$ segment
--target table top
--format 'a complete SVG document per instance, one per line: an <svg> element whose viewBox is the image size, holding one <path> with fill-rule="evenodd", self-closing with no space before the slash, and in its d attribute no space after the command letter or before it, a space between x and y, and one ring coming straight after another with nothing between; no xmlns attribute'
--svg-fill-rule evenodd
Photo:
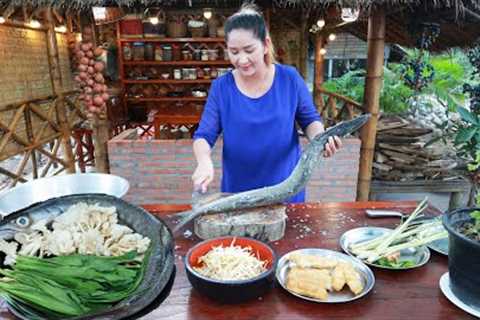
<svg viewBox="0 0 480 320"><path fill-rule="evenodd" d="M366 296L358 300L341 304L321 304L300 299L283 290L279 285L262 297L242 304L230 305L220 304L201 295L191 287L186 275L182 259L190 247L199 242L198 238L191 234L192 224L183 229L190 231L175 237L176 274L173 286L169 295L159 307L140 318L144 320L173 319L310 319L442 319L475 319L459 309L443 296L438 284L441 276L448 271L447 258L433 251L430 261L423 267L406 271L387 271L373 268L376 280L373 290ZM382 218L372 219L365 216L365 209L389 209L411 214L417 203L410 201L396 202L313 203L289 205L287 209L288 220L285 237L270 244L279 257L288 252L297 249L311 247L341 251L338 238L347 230L363 226L373 226L394 227L398 222L398 218ZM188 209L187 205L146 205L144 208L161 218L172 227L172 221L167 214ZM0 319L15 319L2 304L0 311ZM427 214L436 215L441 212L430 206Z"/></svg>
<svg viewBox="0 0 480 320"><path fill-rule="evenodd" d="M182 260L189 248L200 241L194 236L178 235L176 239L177 273L171 293L159 307L143 317L144 320L169 319L285 319L395 319L475 319L459 309L444 297L439 287L439 279L448 269L448 258L432 251L431 260L423 267L406 271L387 271L373 268L376 280L373 290L366 296L358 300L342 304L320 304L300 299L288 293L278 285L268 293L257 300L235 305L222 305L202 296L192 288L187 278ZM284 239L271 243L277 255L281 256L289 251L301 248L313 247L341 251L339 244L339 237L349 229L364 226L374 226L393 227L399 222L397 218L382 218L372 219L366 217L365 209L391 209L410 214L418 203L410 201L401 202L378 202L316 203L289 205L287 209L288 220ZM144 206L149 211L163 218L168 223L172 223L165 214L187 209L186 206L154 206ZM441 213L431 206L427 214L436 215ZM185 229L192 231L191 226Z"/></svg>

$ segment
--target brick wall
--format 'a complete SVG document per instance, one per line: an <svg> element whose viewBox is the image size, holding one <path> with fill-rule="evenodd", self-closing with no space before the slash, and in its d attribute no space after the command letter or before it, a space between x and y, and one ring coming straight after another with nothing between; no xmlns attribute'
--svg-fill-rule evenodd
<svg viewBox="0 0 480 320"><path fill-rule="evenodd" d="M110 173L126 178L130 183L130 190L124 199L136 204L165 203L190 203L192 189L191 176L196 165L192 151L192 140L136 140L133 131L126 131L108 142ZM356 197L357 181L359 162L360 140L355 138L344 139L344 146L333 158L323 159L318 167L314 172L307 188L307 201L311 202L316 201L331 202L354 201ZM218 191L221 177L221 141L218 141L212 153L216 176L211 190Z"/></svg>
<svg viewBox="0 0 480 320"><path fill-rule="evenodd" d="M0 25L0 106L6 105L45 96L52 95L52 85L49 70L46 32L41 30L35 30L24 28L10 26ZM66 38L64 34L57 33L57 37L62 76L65 86L66 91L73 89L73 84L68 53Z"/></svg>

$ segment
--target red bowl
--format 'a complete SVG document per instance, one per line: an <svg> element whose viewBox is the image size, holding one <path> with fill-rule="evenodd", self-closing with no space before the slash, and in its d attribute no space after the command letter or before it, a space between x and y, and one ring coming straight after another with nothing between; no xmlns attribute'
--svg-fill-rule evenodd
<svg viewBox="0 0 480 320"><path fill-rule="evenodd" d="M188 251L184 261L188 279L194 288L204 295L214 300L225 303L237 303L242 302L256 298L264 294L273 287L277 258L272 248L268 245L260 241L250 238L228 236L206 240L194 246ZM267 261L267 270L255 278L243 280L233 280L225 281L213 279L203 276L192 268L199 266L198 259L210 251L213 247L222 246L230 246L233 240L235 240L234 244L243 247L251 247L252 252L256 255L263 261Z"/></svg>

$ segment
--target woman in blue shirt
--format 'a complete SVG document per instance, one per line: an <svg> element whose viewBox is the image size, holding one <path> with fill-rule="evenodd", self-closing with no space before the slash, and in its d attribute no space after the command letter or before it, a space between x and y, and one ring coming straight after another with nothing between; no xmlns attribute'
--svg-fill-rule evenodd
<svg viewBox="0 0 480 320"><path fill-rule="evenodd" d="M240 192L277 184L286 179L290 174L299 160L301 150L295 122L301 127L309 139L325 131L304 81L294 67L274 63L273 47L262 16L252 5L246 5L225 22L225 35L229 58L235 69L213 81L198 130L194 134L193 150L198 164L192 178L195 189L204 193L214 177L214 171L211 155L211 151L219 135L223 133L223 171L221 187L222 192ZM341 145L340 138L334 137L326 144L324 156L328 157L334 154ZM289 199L289 202L302 202L306 199L304 191Z"/></svg>

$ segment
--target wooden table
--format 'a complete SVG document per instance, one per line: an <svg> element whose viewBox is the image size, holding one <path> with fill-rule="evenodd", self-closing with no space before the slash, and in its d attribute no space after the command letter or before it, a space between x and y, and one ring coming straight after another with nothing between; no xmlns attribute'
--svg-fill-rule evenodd
<svg viewBox="0 0 480 320"><path fill-rule="evenodd" d="M160 306L141 318L145 320L206 319L322 319L397 319L401 320L428 319L448 320L453 319L474 319L447 300L440 291L438 283L440 278L447 270L447 258L432 251L432 255L428 264L418 269L396 272L377 269L373 269L376 279L375 288L366 296L353 302L342 304L319 304L303 300L291 295L278 286L261 298L246 303L235 305L222 305L202 296L192 288L186 277L182 259L190 247L200 241L193 236L182 235L176 236L176 275L172 289L169 295ZM354 202L346 203L304 204L288 206L288 220L285 238L271 244L278 256L299 248L315 247L341 251L338 241L342 233L352 228L363 226L378 226L393 227L399 220L394 218L370 219L365 216L365 209L369 208L398 210L404 213L413 212L416 202ZM187 206L173 205L150 205L144 207L170 224L171 220L166 217L167 214L187 209ZM4 307L0 312L0 319L14 319ZM433 215L440 213L435 209L430 207L428 213ZM190 225L186 229L192 230Z"/></svg>

